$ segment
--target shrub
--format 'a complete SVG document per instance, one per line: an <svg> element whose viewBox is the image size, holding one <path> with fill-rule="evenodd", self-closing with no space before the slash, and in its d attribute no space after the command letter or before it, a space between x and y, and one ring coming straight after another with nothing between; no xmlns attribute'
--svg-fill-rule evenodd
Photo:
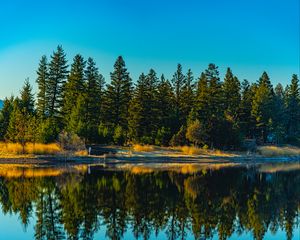
<svg viewBox="0 0 300 240"><path fill-rule="evenodd" d="M157 134L155 140L155 145L163 146L167 146L169 145L170 137L170 129L168 128L163 127L157 131Z"/></svg>
<svg viewBox="0 0 300 240"><path fill-rule="evenodd" d="M69 133L65 131L64 131L59 134L59 142L62 149L69 151L78 151L83 150L85 149L85 145L82 139L77 135L73 133Z"/></svg>
<svg viewBox="0 0 300 240"><path fill-rule="evenodd" d="M187 144L186 133L186 128L183 126L182 125L180 129L176 134L175 133L171 139L170 144L172 146L182 146Z"/></svg>
<svg viewBox="0 0 300 240"><path fill-rule="evenodd" d="M120 125L117 125L114 130L114 134L113 137L114 143L119 145L123 145L125 141L125 135L123 129Z"/></svg>
<svg viewBox="0 0 300 240"><path fill-rule="evenodd" d="M189 124L188 129L187 127L186 137L188 140L196 145L202 144L204 143L207 136L205 130L198 119Z"/></svg>

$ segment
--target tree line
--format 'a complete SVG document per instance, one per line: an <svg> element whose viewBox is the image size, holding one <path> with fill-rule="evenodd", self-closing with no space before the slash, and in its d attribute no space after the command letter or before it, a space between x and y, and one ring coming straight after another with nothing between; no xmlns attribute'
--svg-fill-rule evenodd
<svg viewBox="0 0 300 240"><path fill-rule="evenodd" d="M203 71L199 77L195 77L190 69L185 73L179 63L170 81L163 76L158 76L154 69L150 69L148 73L142 73L134 84L122 56L118 57L110 74L110 82L106 83L93 58L85 59L79 54L74 57L73 61L69 67L63 47L58 46L51 56L49 61L45 55L40 59L36 80L38 91L35 99L30 83L27 79L18 97L12 97L4 99L4 106L0 113L0 140L19 142L24 145L28 142L39 142L46 143L55 141L59 133L63 131L77 135L87 143L112 143L117 144L134 143L151 144L167 146L192 144L214 148L232 149L240 147L244 139L255 139L259 143L282 143L299 144L300 116L300 104L299 81L297 74L293 74L290 82L286 87L279 83L274 88L267 73L263 72L257 82L251 83L246 80L240 81L228 67L224 80L220 79L218 67L214 64L209 64L207 69Z"/></svg>

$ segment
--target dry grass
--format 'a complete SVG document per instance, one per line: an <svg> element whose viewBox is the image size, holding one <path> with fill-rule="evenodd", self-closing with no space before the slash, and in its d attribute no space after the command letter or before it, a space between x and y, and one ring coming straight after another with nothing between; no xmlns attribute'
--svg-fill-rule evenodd
<svg viewBox="0 0 300 240"><path fill-rule="evenodd" d="M138 152L150 152L154 151L154 146L149 145L145 145L135 144L132 146L133 150L133 151Z"/></svg>
<svg viewBox="0 0 300 240"><path fill-rule="evenodd" d="M81 151L77 151L75 152L75 156L81 156L79 157L84 156L88 156L88 154L87 150L79 150Z"/></svg>
<svg viewBox="0 0 300 240"><path fill-rule="evenodd" d="M219 150L209 150L200 148L193 146L181 146L183 147L178 147L174 148L174 149L179 151L186 155L204 155L209 156L226 157L233 157L238 155L233 153L227 152L226 152Z"/></svg>
<svg viewBox="0 0 300 240"><path fill-rule="evenodd" d="M263 146L258 148L258 152L263 156L267 157L271 157L288 156L300 156L300 148L299 148L292 146L285 146L281 147L275 146Z"/></svg>
<svg viewBox="0 0 300 240"><path fill-rule="evenodd" d="M38 143L34 144L30 143L25 145L25 154L33 154L38 155L49 154L51 155L56 154L62 152L62 150L59 145L55 143L49 144L42 144ZM20 144L16 143L2 143L4 142L0 143L0 156L9 155L17 155L22 154L22 147Z"/></svg>

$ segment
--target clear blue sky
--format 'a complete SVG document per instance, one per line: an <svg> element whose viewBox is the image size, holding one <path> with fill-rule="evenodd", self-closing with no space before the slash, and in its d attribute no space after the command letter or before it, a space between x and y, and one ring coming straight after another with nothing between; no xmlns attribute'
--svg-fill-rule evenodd
<svg viewBox="0 0 300 240"><path fill-rule="evenodd" d="M235 74L241 79L247 78L251 81L256 81L264 70L268 72L274 85L279 82L287 84L293 73L299 74L299 0L180 0L94 0L73 0L29 1L3 0L0 4L0 98L13 94L17 95L25 78L29 77L31 82L35 83L37 65L42 54L50 55L59 43L63 46L70 61L77 52L86 57L93 56L105 78L109 82L109 73L117 56L122 54L134 81L141 72L147 72L150 68L154 68L158 74L165 73L169 79L175 70L177 63L182 63L185 71L191 67L197 78L210 62L218 64L223 77L226 67L230 66Z"/></svg>

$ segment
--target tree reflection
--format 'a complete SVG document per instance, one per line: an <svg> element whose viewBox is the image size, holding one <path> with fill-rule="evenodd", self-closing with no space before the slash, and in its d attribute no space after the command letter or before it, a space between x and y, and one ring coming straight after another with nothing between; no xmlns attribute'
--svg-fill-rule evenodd
<svg viewBox="0 0 300 240"><path fill-rule="evenodd" d="M262 240L268 230L275 234L280 228L285 230L287 239L293 239L293 230L299 227L300 191L300 171L269 173L259 173L255 169L229 168L207 172L188 174L164 171L140 174L134 174L128 171L107 171L94 167L91 174L66 173L56 177L22 178L0 178L0 201L3 214L14 213L19 215L20 221L25 228L29 224L34 224L35 239L93 239L96 232L100 230L101 226L106 230L106 239L122 239L126 231L131 231L135 238L150 239L152 234L157 235L162 232L167 239L186 239L189 233L193 234L195 239L208 239L217 234L219 239L227 239L234 233L251 232L254 239ZM29 221L33 215L36 220L35 224Z"/></svg>

